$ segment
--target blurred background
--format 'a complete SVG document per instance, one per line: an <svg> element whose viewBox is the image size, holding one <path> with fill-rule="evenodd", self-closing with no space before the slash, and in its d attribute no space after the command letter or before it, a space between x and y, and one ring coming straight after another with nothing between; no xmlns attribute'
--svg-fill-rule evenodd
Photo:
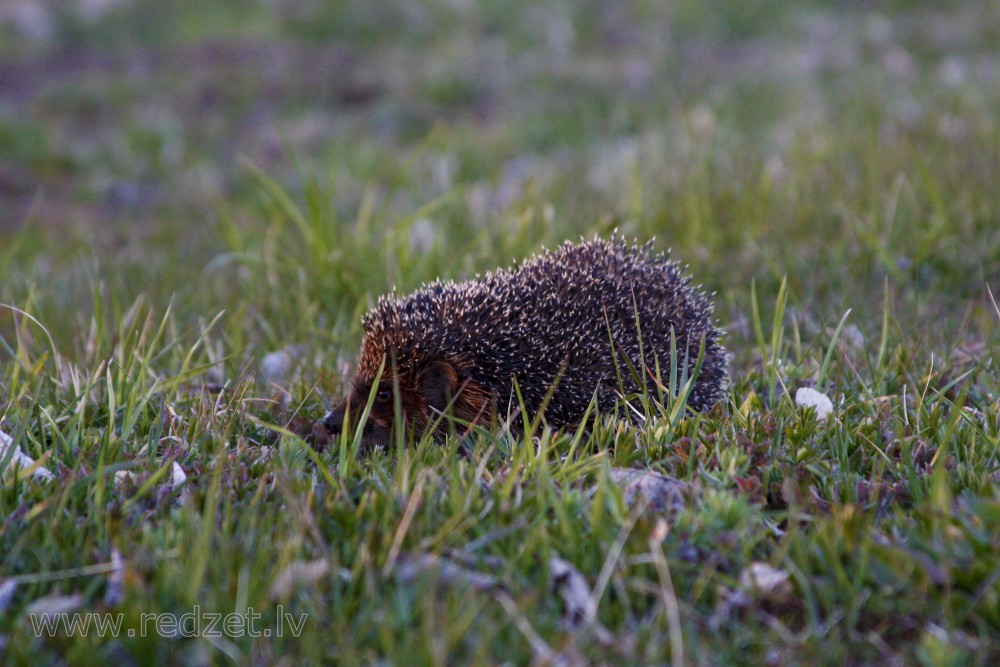
<svg viewBox="0 0 1000 667"><path fill-rule="evenodd" d="M4 0L0 9L0 249L4 301L32 304L58 334L84 325L99 294L125 306L138 296L193 316L248 303L236 320L277 344L321 331L339 331L356 341L358 311L393 284L406 289L438 275L464 277L580 234L622 231L675 249L708 288L722 291L722 323L740 327L752 280L772 293L787 274L793 295L818 303L816 316L826 320L868 303L877 331L885 281L918 319L984 302L984 282L997 278L1000 255L997 184L1000 90L1000 4L989 2L853 2L680 0L544 1L520 4L490 0L344 0ZM283 290L306 291L292 304Z"/></svg>

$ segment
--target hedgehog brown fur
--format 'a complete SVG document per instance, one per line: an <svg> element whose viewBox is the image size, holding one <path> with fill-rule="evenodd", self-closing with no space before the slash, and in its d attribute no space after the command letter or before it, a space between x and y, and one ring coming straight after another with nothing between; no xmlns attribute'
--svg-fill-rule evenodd
<svg viewBox="0 0 1000 667"><path fill-rule="evenodd" d="M610 241L597 239L565 244L554 251L547 251L516 266L463 282L435 282L403 298L385 296L362 319L364 335L358 367L347 397L323 420L330 434L340 434L349 412L355 420L361 413L382 367L380 383L362 437L366 444L388 444L397 405L401 407L407 427L418 434L437 421L436 438L447 433L447 421L436 416L446 411L463 422L487 424L509 406L520 409L514 393L514 380L530 415L537 413L558 377L544 415L550 425L557 427L577 425L596 394L599 408L607 409L617 400L640 389L623 358L647 378L648 389L655 394L657 361L663 378L669 375L672 330L679 360L686 360L693 373L704 340L703 364L687 403L693 410L706 410L725 396L728 359L712 317L712 303L687 277L678 263L654 251L652 244L629 245L618 236Z"/></svg>

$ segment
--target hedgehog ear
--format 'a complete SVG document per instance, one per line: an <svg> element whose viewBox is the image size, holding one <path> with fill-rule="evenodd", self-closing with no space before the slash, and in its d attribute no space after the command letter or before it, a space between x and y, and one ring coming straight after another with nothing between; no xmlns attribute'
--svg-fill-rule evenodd
<svg viewBox="0 0 1000 667"><path fill-rule="evenodd" d="M433 363L421 373L419 378L420 390L428 405L436 409L443 411L457 391L459 377L456 369L449 361L439 360Z"/></svg>

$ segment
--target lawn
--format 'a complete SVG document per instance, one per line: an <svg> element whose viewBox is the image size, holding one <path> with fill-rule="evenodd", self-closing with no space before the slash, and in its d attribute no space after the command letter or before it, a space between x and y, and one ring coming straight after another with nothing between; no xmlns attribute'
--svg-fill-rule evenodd
<svg viewBox="0 0 1000 667"><path fill-rule="evenodd" d="M616 1L375 0L5 0L0 12L0 432L0 561L0 662L25 665L382 664L999 664L1000 646L1000 5L970 2ZM359 455L350 439L328 439L315 422L344 395L359 351L362 314L394 286L402 294L436 278L466 279L582 236L610 237L615 229L680 259L713 299L731 357L728 401L705 414L688 413L644 395L572 432L539 427L522 438L486 430L440 445L427 440ZM795 401L805 387L833 400L826 416ZM39 625L77 618L86 630Z"/></svg>

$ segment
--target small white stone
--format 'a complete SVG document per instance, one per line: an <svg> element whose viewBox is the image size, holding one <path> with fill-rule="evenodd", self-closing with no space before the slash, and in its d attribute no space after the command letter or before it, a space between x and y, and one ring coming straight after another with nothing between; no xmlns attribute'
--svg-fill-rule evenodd
<svg viewBox="0 0 1000 667"><path fill-rule="evenodd" d="M793 590L790 574L786 571L775 568L767 563L756 561L753 562L741 572L739 580L739 589L744 592L756 594L763 599L775 602L787 601L791 597Z"/></svg>
<svg viewBox="0 0 1000 667"><path fill-rule="evenodd" d="M290 373L301 359L305 352L305 347L301 345L292 345L265 355L262 359L260 365L259 378L266 387L275 384L283 384L288 381Z"/></svg>
<svg viewBox="0 0 1000 667"><path fill-rule="evenodd" d="M120 470L115 472L114 477L114 484L117 486L124 483L128 481L135 481L135 476L132 472L125 470Z"/></svg>
<svg viewBox="0 0 1000 667"><path fill-rule="evenodd" d="M13 451L10 455L9 466L12 468L16 466L22 470L35 465L35 460L21 451L19 447L14 445L13 438L0 430L0 461L4 460L8 455L9 450L13 447ZM32 477L37 480L46 481L51 479L55 476L51 472L42 466L39 466L32 471Z"/></svg>
<svg viewBox="0 0 1000 667"><path fill-rule="evenodd" d="M844 341L858 351L866 348L866 338L857 325L851 324L843 329L842 336Z"/></svg>
<svg viewBox="0 0 1000 667"><path fill-rule="evenodd" d="M178 487L186 481L187 477L180 465L175 461L174 461L171 468L172 484L173 487Z"/></svg>
<svg viewBox="0 0 1000 667"><path fill-rule="evenodd" d="M812 388L802 387L797 390L795 397L796 404L803 407L812 407L816 410L817 419L821 421L825 419L833 410L833 404L829 397L822 393Z"/></svg>
<svg viewBox="0 0 1000 667"><path fill-rule="evenodd" d="M17 583L16 579L8 578L9 579L0 580L0 614L4 614L7 610L13 601Z"/></svg>
<svg viewBox="0 0 1000 667"><path fill-rule="evenodd" d="M56 35L56 23L51 13L37 2L5 3L0 8L0 27L7 25L31 39L39 42L48 43L52 42Z"/></svg>
<svg viewBox="0 0 1000 667"><path fill-rule="evenodd" d="M424 254L430 251L433 247L437 238L437 234L434 225L431 220L424 218L419 218L413 222L409 230L409 246L412 251L418 254Z"/></svg>

